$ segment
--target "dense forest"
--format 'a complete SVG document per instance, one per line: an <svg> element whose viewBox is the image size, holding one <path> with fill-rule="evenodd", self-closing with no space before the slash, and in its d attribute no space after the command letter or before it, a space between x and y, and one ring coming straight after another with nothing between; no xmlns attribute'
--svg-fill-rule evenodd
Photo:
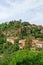
<svg viewBox="0 0 43 65"><path fill-rule="evenodd" d="M39 25L31 24L28 22L22 22L21 18L19 21L14 20L14 21L7 22L0 24L0 65L43 65L43 26Z"/></svg>

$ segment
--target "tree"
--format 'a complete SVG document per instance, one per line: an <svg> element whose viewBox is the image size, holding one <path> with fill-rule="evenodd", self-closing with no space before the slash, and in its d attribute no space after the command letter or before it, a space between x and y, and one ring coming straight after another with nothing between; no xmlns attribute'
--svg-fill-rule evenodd
<svg viewBox="0 0 43 65"><path fill-rule="evenodd" d="M29 33L26 38L26 42L29 48L31 48L32 44L32 37Z"/></svg>

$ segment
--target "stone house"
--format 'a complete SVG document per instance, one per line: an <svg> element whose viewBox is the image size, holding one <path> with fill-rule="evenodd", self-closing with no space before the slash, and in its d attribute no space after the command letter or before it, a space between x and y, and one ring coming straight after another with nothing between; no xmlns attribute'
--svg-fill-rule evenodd
<svg viewBox="0 0 43 65"><path fill-rule="evenodd" d="M23 49L26 45L26 39L22 39L24 40L19 40L19 49Z"/></svg>
<svg viewBox="0 0 43 65"><path fill-rule="evenodd" d="M2 55L0 55L0 58L2 58Z"/></svg>
<svg viewBox="0 0 43 65"><path fill-rule="evenodd" d="M15 43L18 38L19 37L11 37L7 38L7 41L12 43L13 45Z"/></svg>
<svg viewBox="0 0 43 65"><path fill-rule="evenodd" d="M43 29L39 32L42 34L43 34Z"/></svg>
<svg viewBox="0 0 43 65"><path fill-rule="evenodd" d="M36 44L36 49L38 49L43 48L43 41L38 41Z"/></svg>
<svg viewBox="0 0 43 65"><path fill-rule="evenodd" d="M31 25L33 28L36 27L38 26L34 24Z"/></svg>
<svg viewBox="0 0 43 65"><path fill-rule="evenodd" d="M32 42L32 47L35 47L36 49L43 48L43 41L42 41L38 39L33 39Z"/></svg>

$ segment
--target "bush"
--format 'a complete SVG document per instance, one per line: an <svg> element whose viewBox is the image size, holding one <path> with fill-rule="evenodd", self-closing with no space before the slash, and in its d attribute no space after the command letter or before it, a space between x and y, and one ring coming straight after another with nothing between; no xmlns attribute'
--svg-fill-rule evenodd
<svg viewBox="0 0 43 65"><path fill-rule="evenodd" d="M9 64L10 65L43 65L43 51L42 53L40 52L32 51L24 50L21 50L17 51L15 55L13 55Z"/></svg>

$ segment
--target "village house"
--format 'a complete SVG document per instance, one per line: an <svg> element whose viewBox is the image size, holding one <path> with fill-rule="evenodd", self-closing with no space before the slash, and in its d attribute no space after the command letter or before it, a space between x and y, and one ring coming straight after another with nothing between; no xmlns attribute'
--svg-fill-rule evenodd
<svg viewBox="0 0 43 65"><path fill-rule="evenodd" d="M7 35L7 32L5 31L1 33L3 33L3 35Z"/></svg>
<svg viewBox="0 0 43 65"><path fill-rule="evenodd" d="M0 57L0 59L4 56L1 54Z"/></svg>
<svg viewBox="0 0 43 65"><path fill-rule="evenodd" d="M12 43L13 45L15 43L18 38L19 37L11 37L7 38L7 41Z"/></svg>
<svg viewBox="0 0 43 65"><path fill-rule="evenodd" d="M43 34L43 29L39 32L42 34Z"/></svg>
<svg viewBox="0 0 43 65"><path fill-rule="evenodd" d="M39 39L33 39L32 42L32 46L36 48L36 49L43 48L43 41L42 41Z"/></svg>
<svg viewBox="0 0 43 65"><path fill-rule="evenodd" d="M22 39L24 40L19 40L19 49L23 49L26 45L26 39Z"/></svg>
<svg viewBox="0 0 43 65"><path fill-rule="evenodd" d="M2 57L0 54L0 59Z"/></svg>
<svg viewBox="0 0 43 65"><path fill-rule="evenodd" d="M31 25L33 28L36 27L38 26L34 24Z"/></svg>
<svg viewBox="0 0 43 65"><path fill-rule="evenodd" d="M2 34L7 36L12 32L8 31L5 31L1 33L4 33Z"/></svg>
<svg viewBox="0 0 43 65"><path fill-rule="evenodd" d="M7 26L9 23L10 22L6 22Z"/></svg>

